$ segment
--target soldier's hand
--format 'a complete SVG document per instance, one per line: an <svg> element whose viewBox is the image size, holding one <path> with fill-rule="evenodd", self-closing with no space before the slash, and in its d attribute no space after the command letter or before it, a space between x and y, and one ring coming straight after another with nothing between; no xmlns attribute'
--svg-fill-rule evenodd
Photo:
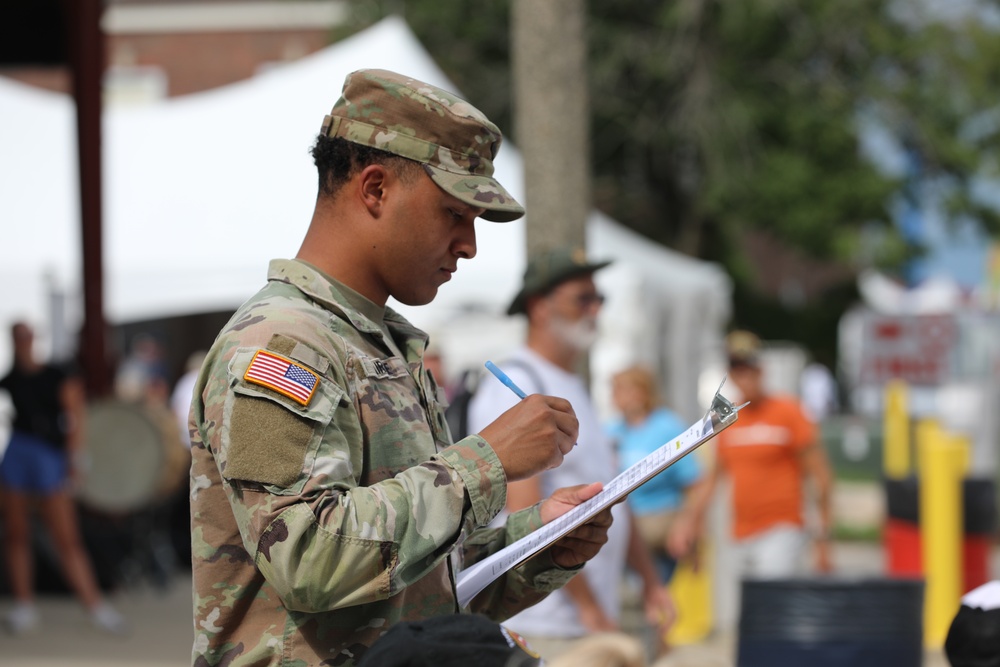
<svg viewBox="0 0 1000 667"><path fill-rule="evenodd" d="M517 481L558 466L575 444L578 433L578 421L569 402L561 398L535 394L521 400L479 433L495 451L503 466L508 481Z"/></svg>
<svg viewBox="0 0 1000 667"><path fill-rule="evenodd" d="M597 514L586 523L578 527L554 543L550 548L553 561L562 568L571 568L580 565L593 558L608 540L608 531L614 519L610 507ZM599 493L604 486L600 483L558 488L551 496L542 502L540 509L542 522L548 523Z"/></svg>

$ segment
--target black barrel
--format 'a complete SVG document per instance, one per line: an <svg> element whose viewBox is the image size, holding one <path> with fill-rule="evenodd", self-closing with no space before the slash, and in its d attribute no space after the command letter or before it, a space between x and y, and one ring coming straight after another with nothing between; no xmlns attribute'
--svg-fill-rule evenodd
<svg viewBox="0 0 1000 667"><path fill-rule="evenodd" d="M995 480L987 478L968 477L962 480L963 518L963 532L967 535L992 535L997 528L998 518ZM902 479L884 479L886 494L887 514L890 519L900 520L919 526L919 481L915 476Z"/></svg>
<svg viewBox="0 0 1000 667"><path fill-rule="evenodd" d="M917 477L910 476L902 479L885 479L884 484L886 495L886 510L889 518L904 521L910 524L919 525L919 486Z"/></svg>
<svg viewBox="0 0 1000 667"><path fill-rule="evenodd" d="M964 531L965 535L983 535L992 536L997 528L998 518L996 488L994 479L969 477L963 480L963 487Z"/></svg>
<svg viewBox="0 0 1000 667"><path fill-rule="evenodd" d="M921 667L923 654L922 628L924 581L917 579L874 579L818 579L748 580L742 583L742 593L737 667Z"/></svg>

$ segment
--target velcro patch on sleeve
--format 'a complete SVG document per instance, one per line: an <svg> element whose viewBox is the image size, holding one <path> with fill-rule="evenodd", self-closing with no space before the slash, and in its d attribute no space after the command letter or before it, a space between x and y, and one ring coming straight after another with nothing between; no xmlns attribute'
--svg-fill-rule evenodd
<svg viewBox="0 0 1000 667"><path fill-rule="evenodd" d="M287 487L295 483L303 473L305 457L316 425L298 415L289 408L267 399L240 395L234 400L229 429L230 442L223 476L229 479L235 479Z"/></svg>
<svg viewBox="0 0 1000 667"><path fill-rule="evenodd" d="M259 350L255 354L244 375L245 381L266 387L292 399L303 406L307 406L319 384L319 376L308 368L282 356L266 350Z"/></svg>

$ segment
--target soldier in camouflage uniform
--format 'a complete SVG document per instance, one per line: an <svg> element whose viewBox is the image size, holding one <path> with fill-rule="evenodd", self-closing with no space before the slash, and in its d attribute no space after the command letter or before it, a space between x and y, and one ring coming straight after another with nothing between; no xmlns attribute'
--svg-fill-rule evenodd
<svg viewBox="0 0 1000 667"><path fill-rule="evenodd" d="M272 261L266 286L238 310L214 343L198 379L191 414L192 451L191 488L194 589L194 665L354 665L372 643L398 622L472 610L502 621L566 583L604 544L612 517L606 512L495 582L463 610L455 600L455 569L499 550L595 494L599 485L561 489L539 505L511 516L503 529L483 529L505 504L507 483L558 465L577 438L578 423L566 400L531 395L479 433L451 443L441 392L422 363L427 336L385 305L389 295L408 305L427 304L456 269L458 259L475 256L475 217L501 222L520 218L524 209L491 177L501 132L476 109L447 92L390 72L365 70L350 75L312 150L320 175L320 192L311 224L296 259Z"/></svg>

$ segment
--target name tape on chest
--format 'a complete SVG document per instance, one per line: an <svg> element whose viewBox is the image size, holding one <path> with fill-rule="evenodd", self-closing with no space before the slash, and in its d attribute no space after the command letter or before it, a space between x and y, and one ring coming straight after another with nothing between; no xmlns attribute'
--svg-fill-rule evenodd
<svg viewBox="0 0 1000 667"><path fill-rule="evenodd" d="M265 350L259 350L255 354L244 375L246 381L272 389L304 406L308 405L319 383L319 376L309 369L283 357Z"/></svg>

